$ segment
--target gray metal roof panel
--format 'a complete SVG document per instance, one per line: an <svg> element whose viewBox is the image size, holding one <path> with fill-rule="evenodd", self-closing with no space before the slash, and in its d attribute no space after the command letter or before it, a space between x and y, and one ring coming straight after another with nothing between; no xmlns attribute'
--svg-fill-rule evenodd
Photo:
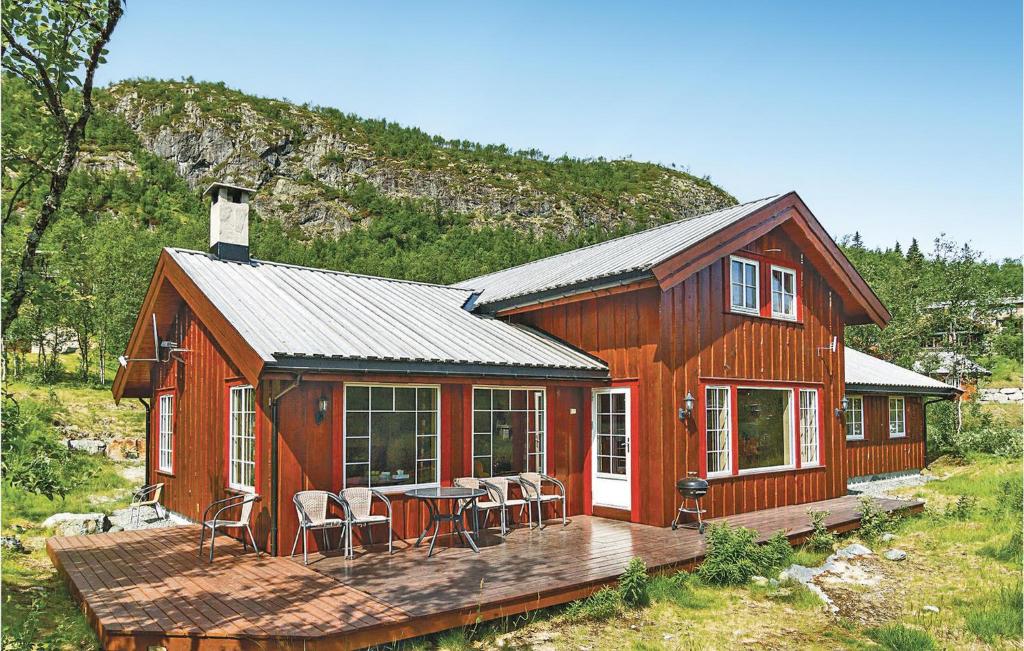
<svg viewBox="0 0 1024 651"><path fill-rule="evenodd" d="M357 360L388 360L421 362L606 371L608 367L598 359L532 329L473 314L462 308L473 293L464 289L258 261L243 263L221 260L204 253L179 249L166 249L173 259L266 362L273 364L280 358L316 357Z"/></svg>
<svg viewBox="0 0 1024 651"><path fill-rule="evenodd" d="M477 290L483 292L476 304L485 305L560 288L568 288L635 271L648 271L659 263L688 248L778 199L780 194L698 216L683 219L646 230L457 283L454 287Z"/></svg>
<svg viewBox="0 0 1024 651"><path fill-rule="evenodd" d="M913 389L918 393L934 393L939 396L957 393L958 389L935 379L871 356L846 346L845 351L845 380L847 385L851 385L898 389L903 388Z"/></svg>

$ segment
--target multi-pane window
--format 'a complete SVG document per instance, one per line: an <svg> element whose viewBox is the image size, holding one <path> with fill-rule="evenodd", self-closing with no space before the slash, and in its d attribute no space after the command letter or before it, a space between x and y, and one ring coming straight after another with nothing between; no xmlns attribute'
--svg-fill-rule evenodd
<svg viewBox="0 0 1024 651"><path fill-rule="evenodd" d="M546 407L546 395L544 389L516 388L493 388L475 387L473 395L473 475L477 477L493 477L526 471L545 472Z"/></svg>
<svg viewBox="0 0 1024 651"><path fill-rule="evenodd" d="M597 394L597 448L596 453L597 473L621 476L627 475L628 416L627 407L627 396L625 390L613 390Z"/></svg>
<svg viewBox="0 0 1024 651"><path fill-rule="evenodd" d="M732 311L736 311L757 314L759 309L759 289L758 285L759 267L758 262L751 260L734 256L730 258L730 301Z"/></svg>
<svg viewBox="0 0 1024 651"><path fill-rule="evenodd" d="M706 437L707 443L707 471L708 475L731 472L731 424L730 391L729 387L707 387L705 398Z"/></svg>
<svg viewBox="0 0 1024 651"><path fill-rule="evenodd" d="M799 400L800 416L799 420L800 430L800 459L802 465L818 465L819 459L818 391L811 389L801 389L799 393Z"/></svg>
<svg viewBox="0 0 1024 651"><path fill-rule="evenodd" d="M796 319L797 315L796 306L796 274L794 270L781 267L771 266L771 300L772 316L777 318Z"/></svg>
<svg viewBox="0 0 1024 651"><path fill-rule="evenodd" d="M171 393L159 396L158 411L158 469L163 472L173 472L173 435L174 413L174 397Z"/></svg>
<svg viewBox="0 0 1024 651"><path fill-rule="evenodd" d="M905 418L905 411L904 398L900 397L889 397L888 403L889 419L889 432L890 438L906 437Z"/></svg>
<svg viewBox="0 0 1024 651"><path fill-rule="evenodd" d="M365 486L379 488L433 484L439 482L439 391L436 386L384 385L350 385L345 387L345 487Z"/></svg>
<svg viewBox="0 0 1024 651"><path fill-rule="evenodd" d="M856 440L864 439L863 397L858 396L847 396L847 407L845 412L846 432L847 439Z"/></svg>
<svg viewBox="0 0 1024 651"><path fill-rule="evenodd" d="M237 386L231 388L229 394L229 484L231 488L249 491L255 490L255 402L253 386Z"/></svg>

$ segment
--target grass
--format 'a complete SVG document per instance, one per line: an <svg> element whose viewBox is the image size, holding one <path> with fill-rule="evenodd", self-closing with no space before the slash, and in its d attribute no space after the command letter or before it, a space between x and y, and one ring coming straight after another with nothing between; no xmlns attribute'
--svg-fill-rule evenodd
<svg viewBox="0 0 1024 651"><path fill-rule="evenodd" d="M1018 577L1018 582L1013 585L1003 586L985 593L972 603L972 608L965 616L967 628L979 638L990 643L1003 639L1020 639L1024 633L1022 629L1022 607L1024 607L1024 598L1021 584Z"/></svg>
<svg viewBox="0 0 1024 651"><path fill-rule="evenodd" d="M891 651L928 651L933 650L938 651L939 647L933 637L926 632L919 629L909 627L899 623L895 623L871 629L867 632L868 637L884 649Z"/></svg>

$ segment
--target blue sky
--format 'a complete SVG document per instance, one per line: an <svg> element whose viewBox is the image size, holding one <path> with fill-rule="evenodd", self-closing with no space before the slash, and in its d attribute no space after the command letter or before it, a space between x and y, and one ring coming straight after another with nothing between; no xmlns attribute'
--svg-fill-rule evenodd
<svg viewBox="0 0 1024 651"><path fill-rule="evenodd" d="M834 237L859 229L868 245L908 244L915 235L927 251L938 233L969 241L991 258L1022 254L1021 6L1019 2L693 3L510 2L506 3L175 2L129 2L99 77L102 83L138 76L223 81L246 92L335 107L368 117L384 117L449 137L541 150L554 155L624 157L685 166L695 175L707 175L742 201L796 189Z"/></svg>

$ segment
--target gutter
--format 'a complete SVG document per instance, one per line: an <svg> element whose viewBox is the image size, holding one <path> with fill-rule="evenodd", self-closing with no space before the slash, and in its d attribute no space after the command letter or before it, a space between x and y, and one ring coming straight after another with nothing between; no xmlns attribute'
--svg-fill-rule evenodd
<svg viewBox="0 0 1024 651"><path fill-rule="evenodd" d="M279 438L278 405L281 398L290 391L298 387L302 379L301 374L296 374L295 380L281 391L270 399L272 427L271 436L271 493L270 497L271 513L271 525L270 552L272 556L276 556L278 552L279 508L278 500L279 486Z"/></svg>
<svg viewBox="0 0 1024 651"><path fill-rule="evenodd" d="M846 392L881 395L891 395L938 396L942 399L952 399L962 392L950 386L948 389L923 387L853 383L846 382Z"/></svg>
<svg viewBox="0 0 1024 651"><path fill-rule="evenodd" d="M343 359L320 357L285 357L276 364L266 366L270 369L294 372L298 374L305 372L350 372L357 373L372 372L405 375L462 376L527 378L541 380L589 380L606 381L611 378L607 369L593 369L521 366L481 364L357 359Z"/></svg>

